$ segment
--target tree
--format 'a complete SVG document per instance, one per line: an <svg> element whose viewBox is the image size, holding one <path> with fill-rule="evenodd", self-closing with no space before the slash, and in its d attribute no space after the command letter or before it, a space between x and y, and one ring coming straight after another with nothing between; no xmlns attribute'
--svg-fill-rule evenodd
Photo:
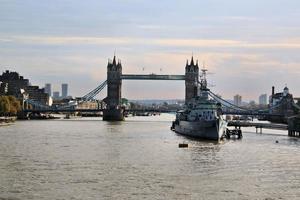
<svg viewBox="0 0 300 200"><path fill-rule="evenodd" d="M1 115L7 115L10 111L10 104L9 100L7 96L0 96L0 111Z"/></svg>
<svg viewBox="0 0 300 200"><path fill-rule="evenodd" d="M9 110L10 114L16 115L21 109L21 106L19 101L13 96L8 96L9 101L11 106L10 107L10 112Z"/></svg>
<svg viewBox="0 0 300 200"><path fill-rule="evenodd" d="M0 96L0 115L16 115L21 109L21 105L19 101L13 96Z"/></svg>

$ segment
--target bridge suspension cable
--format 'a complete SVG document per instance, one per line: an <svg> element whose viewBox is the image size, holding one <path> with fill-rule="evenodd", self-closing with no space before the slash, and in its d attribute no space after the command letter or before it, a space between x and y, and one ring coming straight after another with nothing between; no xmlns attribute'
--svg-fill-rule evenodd
<svg viewBox="0 0 300 200"><path fill-rule="evenodd" d="M277 103L277 104L272 106L267 109L249 109L242 108L231 103L223 99L212 92L210 91L208 91L209 96L210 96L218 102L220 103L227 108L232 109L239 111L247 112L252 113L267 113L269 111L281 106L282 100ZM296 107L297 107L297 105L293 105ZM300 109L299 105L298 108L299 109Z"/></svg>
<svg viewBox="0 0 300 200"><path fill-rule="evenodd" d="M256 111L261 112L273 110L276 108L280 107L282 102L282 100L277 103L277 104L270 107L268 109L258 110Z"/></svg>
<svg viewBox="0 0 300 200"><path fill-rule="evenodd" d="M50 106L43 104L42 104L39 102L35 101L31 99L27 99L24 101L31 105L41 109L46 109L50 108Z"/></svg>
<svg viewBox="0 0 300 200"><path fill-rule="evenodd" d="M82 100L85 101L89 101L91 100L102 91L107 84L107 80L106 80L97 87L93 90L91 91L87 94L82 97Z"/></svg>
<svg viewBox="0 0 300 200"><path fill-rule="evenodd" d="M293 102L292 105L299 110L300 110L300 106L297 104Z"/></svg>
<svg viewBox="0 0 300 200"><path fill-rule="evenodd" d="M102 91L107 84L107 80L106 80L103 82L98 86L87 94L82 97L80 102L84 102L92 100L96 96ZM64 109L71 108L78 105L78 103L70 102L72 103L70 103L66 105L62 105L57 108L58 110L60 109Z"/></svg>
<svg viewBox="0 0 300 200"><path fill-rule="evenodd" d="M103 82L98 86L87 94L83 96L81 102L84 102L92 100L92 99L102 91L107 84L107 80L106 80ZM51 107L47 105L43 104L42 104L31 99L26 99L25 102L29 103L31 105L35 106L36 108L45 109L50 109ZM77 102L72 102L66 105L61 105L55 108L57 110L71 108L77 105Z"/></svg>
<svg viewBox="0 0 300 200"><path fill-rule="evenodd" d="M242 108L231 103L223 99L212 92L210 91L208 91L209 96L210 96L215 100L220 103L224 106L231 109L242 111L250 111L250 110Z"/></svg>

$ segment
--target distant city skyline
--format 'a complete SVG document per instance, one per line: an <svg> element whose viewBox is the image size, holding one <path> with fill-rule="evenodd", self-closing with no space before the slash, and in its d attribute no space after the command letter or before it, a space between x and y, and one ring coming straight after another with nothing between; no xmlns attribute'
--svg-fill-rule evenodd
<svg viewBox="0 0 300 200"><path fill-rule="evenodd" d="M68 83L54 84L54 85L51 83L45 83L44 85L45 93L49 94L50 96L54 96L54 92L59 92L60 95L61 93L60 97L65 98L71 95L69 94L68 90L69 92L69 85ZM57 96L57 93L56 94Z"/></svg>
<svg viewBox="0 0 300 200"><path fill-rule="evenodd" d="M43 87L46 82L55 85L66 82L70 85L69 93L75 96L81 96L93 89L106 79L106 72L107 60L112 58L115 53L122 61L124 73L184 74L186 59L190 59L192 54L201 63L205 61L207 69L214 74L208 76L208 82L216 86L211 89L227 99L231 99L236 94L243 96L243 100L257 99L260 94L271 93L271 88L274 84L277 91L282 91L286 83L294 97L300 97L300 59L299 55L300 45L300 1L296 0L250 0L241 1L235 0L225 1L221 0L201 1L197 0L181 1L177 0L153 1L120 0L106 1L91 0L87 1L69 0L38 1L30 0L24 2L13 0L7 1L1 1L0 14L1 29L0 34L0 66L2 71L7 69L17 71L36 85ZM123 81L123 97L130 99L184 99L184 81ZM106 89L99 96L103 99L106 95ZM56 87L53 91L61 90Z"/></svg>

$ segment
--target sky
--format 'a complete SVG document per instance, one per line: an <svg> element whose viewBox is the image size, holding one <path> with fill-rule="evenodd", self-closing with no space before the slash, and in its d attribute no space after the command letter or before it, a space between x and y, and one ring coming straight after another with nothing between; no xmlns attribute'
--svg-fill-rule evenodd
<svg viewBox="0 0 300 200"><path fill-rule="evenodd" d="M234 94L241 94L245 101L253 100L258 101L258 95L265 93L270 94L272 85L278 93L287 85L293 95L300 98L300 0L171 0L53 0L0 0L0 71L8 70L17 71L26 78L30 79L31 83L43 87L45 83L50 83L54 86L53 90L60 90L60 83L69 83L69 93L74 96L82 96L94 88L106 79L107 60L115 54L122 61L123 73L147 74L151 73L162 74L184 74L186 60L193 56L206 66L210 73L208 79L212 91L219 94L228 99L233 99ZM122 87L122 96L131 99L184 99L184 81L142 81L124 80ZM102 91L99 98L106 97L106 91Z"/></svg>

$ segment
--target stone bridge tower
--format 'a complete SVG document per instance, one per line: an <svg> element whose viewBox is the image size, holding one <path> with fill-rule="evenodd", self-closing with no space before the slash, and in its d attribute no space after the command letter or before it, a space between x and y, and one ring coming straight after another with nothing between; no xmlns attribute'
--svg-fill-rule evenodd
<svg viewBox="0 0 300 200"><path fill-rule="evenodd" d="M199 77L199 73L198 60L195 65L194 60L192 56L191 61L189 65L188 60L187 61L185 69L185 101L187 104L190 100L198 95L198 87Z"/></svg>
<svg viewBox="0 0 300 200"><path fill-rule="evenodd" d="M122 74L122 66L120 61L116 62L116 56L114 56L113 61L108 61L107 70L107 96L105 99L106 105L107 103L107 108L103 113L103 120L112 121L116 121L123 120L124 116L123 115L123 111L121 107L121 100Z"/></svg>

